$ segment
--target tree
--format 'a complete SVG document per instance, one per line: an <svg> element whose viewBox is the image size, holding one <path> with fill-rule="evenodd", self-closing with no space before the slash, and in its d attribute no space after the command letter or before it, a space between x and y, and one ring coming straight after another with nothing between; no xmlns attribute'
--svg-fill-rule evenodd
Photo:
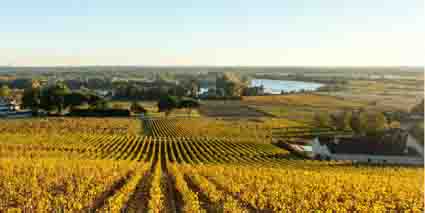
<svg viewBox="0 0 425 213"><path fill-rule="evenodd" d="M350 122L350 126L353 131L358 134L364 134L373 136L385 130L389 127L387 119L383 113L379 112L367 112L363 110L355 112L354 113L353 111ZM394 127L398 126L396 125L398 124L394 123Z"/></svg>
<svg viewBox="0 0 425 213"><path fill-rule="evenodd" d="M105 99L97 95L89 93L85 94L87 98L87 101L89 105L95 105L100 102L104 102L105 100Z"/></svg>
<svg viewBox="0 0 425 213"><path fill-rule="evenodd" d="M227 95L228 96L232 97L236 96L240 96L240 94L238 92L238 87L237 83L230 81L228 81L225 88L225 92Z"/></svg>
<svg viewBox="0 0 425 213"><path fill-rule="evenodd" d="M190 117L191 114L193 109L197 108L201 107L200 106L199 102L193 99L183 99L185 100L181 100L179 104L179 108L183 108L187 109L188 113L188 117Z"/></svg>
<svg viewBox="0 0 425 213"><path fill-rule="evenodd" d="M352 115L350 122L350 126L351 128L355 133L359 134L361 133L363 128L362 127L364 122L361 119L360 112L353 112Z"/></svg>
<svg viewBox="0 0 425 213"><path fill-rule="evenodd" d="M317 127L322 127L327 128L332 126L331 118L329 114L329 113L324 112L318 113L316 113L314 117L314 122Z"/></svg>
<svg viewBox="0 0 425 213"><path fill-rule="evenodd" d="M82 105L89 102L89 96L83 93L79 92L72 92L74 93L67 94L65 95L64 106L67 107L71 107L72 110L74 107Z"/></svg>
<svg viewBox="0 0 425 213"><path fill-rule="evenodd" d="M40 88L30 88L32 87L24 89L24 93L22 99L22 106L25 108L29 108L35 113L37 113L41 106L41 93Z"/></svg>
<svg viewBox="0 0 425 213"><path fill-rule="evenodd" d="M101 100L103 101L99 101L95 104L91 106L92 109L99 110L107 110L111 108L111 103L105 100Z"/></svg>
<svg viewBox="0 0 425 213"><path fill-rule="evenodd" d="M10 95L11 91L7 85L4 85L0 87L0 97L4 97L3 98L11 96Z"/></svg>
<svg viewBox="0 0 425 213"><path fill-rule="evenodd" d="M194 97L193 98L197 97L198 93L200 89L199 83L198 83L196 79L191 79L188 84L189 91L190 95L190 97Z"/></svg>
<svg viewBox="0 0 425 213"><path fill-rule="evenodd" d="M385 117L387 118L388 124L390 124L394 122L399 122L403 120L404 119L408 118L409 114L407 112L399 110L395 111L387 112L384 112Z"/></svg>
<svg viewBox="0 0 425 213"><path fill-rule="evenodd" d="M159 101L158 102L157 107L158 105L158 112L165 112L165 113L167 117L171 111L179 106L178 100L175 96L171 96L167 95L165 96L161 96Z"/></svg>
<svg viewBox="0 0 425 213"><path fill-rule="evenodd" d="M374 135L387 129L387 122L386 118L383 113L377 112L372 112L370 113L363 113L365 117L364 119L366 120L365 125L365 130L364 130L367 135Z"/></svg>
<svg viewBox="0 0 425 213"><path fill-rule="evenodd" d="M65 96L69 94L70 90L63 84L56 84L55 86L49 87L43 95L47 96L44 100L48 101L47 102L42 104L47 108L45 109L55 109L61 114L63 110L65 107Z"/></svg>
<svg viewBox="0 0 425 213"><path fill-rule="evenodd" d="M423 115L424 113L424 99L422 99L422 101L416 105L411 109L411 113L418 114L419 114Z"/></svg>
<svg viewBox="0 0 425 213"><path fill-rule="evenodd" d="M14 80L10 83L10 87L12 88L19 89L24 89L33 87L33 80L28 78L29 79L25 78L19 78L15 80Z"/></svg>
<svg viewBox="0 0 425 213"><path fill-rule="evenodd" d="M141 113L145 114L147 111L140 103L136 102L132 102L131 107L130 105L130 110L133 112L137 113Z"/></svg>
<svg viewBox="0 0 425 213"><path fill-rule="evenodd" d="M419 122L415 124L409 129L409 130L418 141L422 143L421 145L423 146L424 144L424 122Z"/></svg>
<svg viewBox="0 0 425 213"><path fill-rule="evenodd" d="M235 73L231 73L227 72L222 75L223 76L218 76L216 80L216 87L220 92L220 90L224 92L223 96L228 96L232 97L241 96L243 92L243 90L246 86L239 78Z"/></svg>
<svg viewBox="0 0 425 213"><path fill-rule="evenodd" d="M342 113L336 114L332 114L331 117L332 121L332 125L338 130L348 130L352 129L350 123L352 119L352 115L351 113L347 111L343 111Z"/></svg>

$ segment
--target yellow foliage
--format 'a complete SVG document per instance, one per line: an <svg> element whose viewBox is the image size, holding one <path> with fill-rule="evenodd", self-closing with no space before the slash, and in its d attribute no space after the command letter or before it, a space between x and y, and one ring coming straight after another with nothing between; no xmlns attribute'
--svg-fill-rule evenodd
<svg viewBox="0 0 425 213"><path fill-rule="evenodd" d="M31 118L15 120L1 120L0 133L15 133L31 135L31 136L39 134L64 134L68 133L81 134L109 134L132 135L141 134L140 121L134 118L82 118L84 117L74 118L65 117L61 118Z"/></svg>

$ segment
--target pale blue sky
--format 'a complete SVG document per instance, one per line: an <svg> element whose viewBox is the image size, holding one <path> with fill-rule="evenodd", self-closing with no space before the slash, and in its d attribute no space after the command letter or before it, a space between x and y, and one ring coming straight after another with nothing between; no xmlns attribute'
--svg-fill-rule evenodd
<svg viewBox="0 0 425 213"><path fill-rule="evenodd" d="M7 1L0 0L0 65L23 65L36 66L71 65L275 65L330 66L408 65L423 65L425 53L424 12L424 0L250 0L225 0L203 1L177 0L173 1L115 0L40 0L36 1L20 0Z"/></svg>

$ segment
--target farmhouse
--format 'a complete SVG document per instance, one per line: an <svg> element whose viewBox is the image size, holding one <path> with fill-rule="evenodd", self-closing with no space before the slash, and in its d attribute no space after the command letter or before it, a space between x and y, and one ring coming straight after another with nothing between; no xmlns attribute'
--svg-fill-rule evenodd
<svg viewBox="0 0 425 213"><path fill-rule="evenodd" d="M29 117L33 114L32 113L31 111L26 111L20 110L19 104L17 104L17 102L13 100L3 99L5 98L0 98L0 117L12 118L23 117Z"/></svg>
<svg viewBox="0 0 425 213"><path fill-rule="evenodd" d="M339 136L325 138L325 137L314 139L312 145L312 156L317 159L338 160L346 160L361 163L386 164L397 164L420 165L424 164L423 152L422 147L412 140L407 131L400 129L392 129L379 136L372 137L368 136L338 137Z"/></svg>

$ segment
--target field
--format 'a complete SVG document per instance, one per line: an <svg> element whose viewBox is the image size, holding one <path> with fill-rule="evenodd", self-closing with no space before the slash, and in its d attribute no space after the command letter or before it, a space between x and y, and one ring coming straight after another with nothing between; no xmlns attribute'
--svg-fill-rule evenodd
<svg viewBox="0 0 425 213"><path fill-rule="evenodd" d="M424 96L424 89L423 72L422 76L418 76L414 79L410 79L374 80L355 80L349 81L344 90L338 92L322 93L324 94L336 97L360 101L368 103L368 108L377 108L381 110L400 110L407 111L422 100Z"/></svg>
<svg viewBox="0 0 425 213"><path fill-rule="evenodd" d="M155 117L166 117L167 115L163 112L158 112L158 110L157 103L152 101L140 101L142 102L138 102L147 110L147 114L150 116ZM193 109L189 111L185 109L173 109L169 114L168 116L171 117L199 117L201 116L198 110L197 109Z"/></svg>
<svg viewBox="0 0 425 213"><path fill-rule="evenodd" d="M339 91L323 92L314 92L303 94L271 95L273 96L245 96L238 104L242 106L256 110L272 116L309 123L316 112L330 112L363 108L370 111L408 111L422 100L424 96L424 90L423 75L410 79L402 79L350 80L342 86L343 89Z"/></svg>
<svg viewBox="0 0 425 213"><path fill-rule="evenodd" d="M76 118L62 118L58 117L56 118L46 118L40 119L36 118L32 119L20 119L16 120L10 119L5 119L1 120L0 133L15 133L32 135L45 134L60 134L73 133L96 134L105 134L136 135L142 134L142 129L140 123L137 119L119 118L110 118L106 119L102 118L84 118L80 117Z"/></svg>
<svg viewBox="0 0 425 213"><path fill-rule="evenodd" d="M249 141L253 141L259 143L270 142L271 128L280 128L292 126L303 126L303 124L293 121L285 119L280 119L276 118L272 119L259 118L243 119L239 119L199 118L191 119L180 118L178 119L170 119L164 120L160 119L148 120L144 122L145 133L154 136L167 137L195 137L199 136L208 137L231 138L234 141L238 140Z"/></svg>
<svg viewBox="0 0 425 213"><path fill-rule="evenodd" d="M249 96L243 97L241 103L249 107L277 117L308 124L313 120L315 113L320 112L333 112L343 110L347 110L358 109L366 106L365 102L353 101L349 99L338 97L334 97L326 95L321 95L310 93L306 94L273 95L269 96Z"/></svg>
<svg viewBox="0 0 425 213"><path fill-rule="evenodd" d="M249 107L240 101L238 100L229 100L223 101L211 100L201 101L200 113L205 116L210 117L260 117L271 116L264 112Z"/></svg>
<svg viewBox="0 0 425 213"><path fill-rule="evenodd" d="M291 106L304 106L329 109L332 108L336 109L345 108L357 108L363 106L363 104L343 99L344 98L336 98L328 96L312 94L294 94L290 95L284 95L262 96L249 96L243 97L243 102L250 104L275 104Z"/></svg>
<svg viewBox="0 0 425 213"><path fill-rule="evenodd" d="M153 101L138 101L137 103L144 107L147 111L148 116L159 117L166 117L166 114L163 112L158 112L157 102ZM173 109L169 114L168 116L173 117L199 117L201 116L198 110L196 109L192 109L191 111L184 109ZM130 110L131 106L133 102L131 101L111 101L110 103L112 108L117 109L126 109Z"/></svg>
<svg viewBox="0 0 425 213"><path fill-rule="evenodd" d="M0 129L0 209L5 211L48 212L56 211L75 212L88 211L105 212L286 212L315 210L332 211L356 211L360 212L405 211L418 212L423 211L424 175L424 168L389 166L371 166L353 165L348 162L325 162L299 159L288 152L269 143L257 142L236 136L216 137L197 135L206 129L228 124L229 121L199 120L194 119L172 120L152 120L149 127L134 119L103 119L103 123L99 119L56 118L48 120L52 125L44 125L45 120L30 119L7 121L9 125ZM145 129L137 132L146 134L126 134L115 129L115 122L130 130ZM61 123L71 123L76 125L58 125ZM102 126L96 132L94 126ZM183 130L177 127L188 126ZM36 134L34 128L39 129Z"/></svg>

